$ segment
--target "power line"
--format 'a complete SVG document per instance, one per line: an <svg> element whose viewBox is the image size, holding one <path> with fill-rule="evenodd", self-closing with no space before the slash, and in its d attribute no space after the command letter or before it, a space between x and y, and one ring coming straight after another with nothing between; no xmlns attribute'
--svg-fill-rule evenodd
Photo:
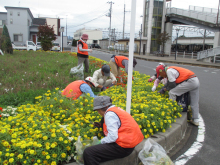
<svg viewBox="0 0 220 165"><path fill-rule="evenodd" d="M95 20L104 16L105 16L107 11L106 12L99 16L91 20L78 25L70 27L69 29L72 28L80 26L86 24Z"/></svg>

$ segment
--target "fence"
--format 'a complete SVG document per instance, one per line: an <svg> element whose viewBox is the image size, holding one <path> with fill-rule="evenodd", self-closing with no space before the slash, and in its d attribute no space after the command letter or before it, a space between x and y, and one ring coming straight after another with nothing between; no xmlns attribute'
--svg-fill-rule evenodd
<svg viewBox="0 0 220 165"><path fill-rule="evenodd" d="M205 11L201 12L193 10L188 10L176 8L167 8L167 14L174 14L183 16L192 18L207 22L209 23L216 24L217 20L217 14L215 13L203 12ZM220 19L218 19L218 23L220 23Z"/></svg>
<svg viewBox="0 0 220 165"><path fill-rule="evenodd" d="M220 54L220 47L215 47L217 48L214 48L198 52L197 55L197 60L199 60L209 58L213 58L213 63L217 62L216 61L216 58L219 58Z"/></svg>

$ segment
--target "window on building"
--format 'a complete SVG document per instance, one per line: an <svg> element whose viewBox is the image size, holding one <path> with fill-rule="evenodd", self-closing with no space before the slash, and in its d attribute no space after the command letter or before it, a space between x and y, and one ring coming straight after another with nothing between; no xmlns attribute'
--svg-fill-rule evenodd
<svg viewBox="0 0 220 165"><path fill-rule="evenodd" d="M4 25L3 24L3 21L1 19L0 21L0 26Z"/></svg>
<svg viewBox="0 0 220 165"><path fill-rule="evenodd" d="M16 13L19 15L17 16L20 16L20 12Z"/></svg>
<svg viewBox="0 0 220 165"><path fill-rule="evenodd" d="M27 26L30 26L30 20L28 18L27 22Z"/></svg>
<svg viewBox="0 0 220 165"><path fill-rule="evenodd" d="M14 42L22 42L23 40L23 35L21 34L14 34Z"/></svg>
<svg viewBox="0 0 220 165"><path fill-rule="evenodd" d="M10 10L10 16L14 15L13 14L12 10L11 12Z"/></svg>
<svg viewBox="0 0 220 165"><path fill-rule="evenodd" d="M11 17L10 22L10 24L13 24L13 19Z"/></svg>

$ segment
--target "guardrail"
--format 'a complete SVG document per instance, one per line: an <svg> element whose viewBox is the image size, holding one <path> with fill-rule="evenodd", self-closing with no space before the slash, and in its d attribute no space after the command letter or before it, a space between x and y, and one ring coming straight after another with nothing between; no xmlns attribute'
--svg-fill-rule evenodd
<svg viewBox="0 0 220 165"><path fill-rule="evenodd" d="M175 8L167 8L167 9L166 13L169 14L174 14L183 16L192 18L203 21L214 24L216 24L217 20L217 14L213 13L205 12L199 12L194 10L190 10ZM218 20L218 23L220 23L220 20Z"/></svg>
<svg viewBox="0 0 220 165"><path fill-rule="evenodd" d="M214 61L215 61L215 57L219 55L220 55L220 46L215 48L205 50L203 51L197 52L197 60L206 59L204 58L214 57Z"/></svg>

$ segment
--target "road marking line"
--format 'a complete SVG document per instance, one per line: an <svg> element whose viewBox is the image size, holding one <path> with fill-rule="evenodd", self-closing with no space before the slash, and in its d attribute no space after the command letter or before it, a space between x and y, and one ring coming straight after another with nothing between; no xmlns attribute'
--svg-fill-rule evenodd
<svg viewBox="0 0 220 165"><path fill-rule="evenodd" d="M205 137L205 124L203 119L201 115L199 113L199 121L198 134L196 140L192 145L185 153L180 156L174 161L175 165L183 165L192 158L193 158L194 154L195 156L197 152L198 153L201 148L202 148Z"/></svg>

